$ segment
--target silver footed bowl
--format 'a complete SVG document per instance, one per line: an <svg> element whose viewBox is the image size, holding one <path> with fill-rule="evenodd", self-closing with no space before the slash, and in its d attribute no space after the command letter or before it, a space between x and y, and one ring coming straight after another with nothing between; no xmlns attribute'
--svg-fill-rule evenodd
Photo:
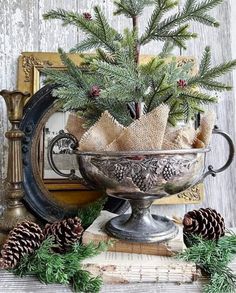
<svg viewBox="0 0 236 293"><path fill-rule="evenodd" d="M181 192L194 185L203 181L207 175L213 175L224 170L231 164L234 154L234 147L232 141L228 135L215 128L214 133L220 134L227 139L230 149L228 160L222 168L215 170L210 165L205 172L205 163L206 155L210 150L209 148L201 149L161 150L145 151L115 152L91 152L75 151L78 157L80 172L83 178L90 187L104 187L108 195L129 200L132 210L131 214L125 214L115 217L106 224L106 230L111 236L130 241L145 242L157 242L169 240L177 234L178 230L175 224L170 220L162 216L151 214L150 209L152 202L157 199Z"/></svg>

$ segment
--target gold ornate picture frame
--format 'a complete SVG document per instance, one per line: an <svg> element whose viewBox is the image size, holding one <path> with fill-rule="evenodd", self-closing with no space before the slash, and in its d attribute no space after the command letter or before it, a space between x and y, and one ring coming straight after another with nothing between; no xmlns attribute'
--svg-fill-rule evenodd
<svg viewBox="0 0 236 293"><path fill-rule="evenodd" d="M61 70L65 69L61 61L58 53L44 52L24 52L19 56L18 69L18 76L17 81L19 90L23 92L29 92L31 96L37 92L40 88L40 79L42 70L45 66L51 68ZM46 185L45 186L54 197L62 203L68 203L69 205L82 204L95 199L100 196L100 192L87 190L87 188L76 183L65 179L55 179L47 180L47 179L42 182ZM189 204L198 203L202 201L204 194L204 189L203 184L198 184L198 185L179 194L157 200L155 204ZM41 146L41 150L39 152L35 152L35 157L39 156L38 160L40 163L44 151L42 143L40 141L40 135L38 132L38 136L36 139ZM195 60L191 57L177 57L177 61L180 66L188 62ZM78 65L80 65L82 58L77 54L70 54L70 58ZM153 56L141 56L141 62L146 62ZM42 121L38 131L42 131L45 121ZM55 104L55 109L50 109L48 115L54 111L57 111L57 107ZM77 195L79 191L80 196ZM32 159L36 161L36 158Z"/></svg>

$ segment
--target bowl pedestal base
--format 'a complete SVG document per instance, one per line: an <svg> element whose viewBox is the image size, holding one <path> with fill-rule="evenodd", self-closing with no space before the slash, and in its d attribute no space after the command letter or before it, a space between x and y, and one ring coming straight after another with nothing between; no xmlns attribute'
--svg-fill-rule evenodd
<svg viewBox="0 0 236 293"><path fill-rule="evenodd" d="M176 225L170 220L165 217L157 215L152 215L150 209L153 200L129 200L132 210L132 214L124 214L116 217L107 222L105 229L108 234L116 238L134 242L161 242L169 240L175 237L178 233L178 229Z"/></svg>

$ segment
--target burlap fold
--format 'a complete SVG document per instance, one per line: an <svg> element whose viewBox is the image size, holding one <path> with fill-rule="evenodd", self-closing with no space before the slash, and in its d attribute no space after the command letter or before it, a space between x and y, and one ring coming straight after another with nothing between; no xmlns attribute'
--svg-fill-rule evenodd
<svg viewBox="0 0 236 293"><path fill-rule="evenodd" d="M213 130L216 119L216 113L213 111L209 111L211 110L207 111L201 119L199 128L198 130L197 139L203 142L205 146L208 146L210 142L212 135L212 130Z"/></svg>
<svg viewBox="0 0 236 293"><path fill-rule="evenodd" d="M110 115L108 111L105 111L101 116L99 120L86 132L85 132L81 138L79 145L79 150L88 151L99 151L104 150L107 145L109 144L116 138L120 135L124 128L121 124L120 124Z"/></svg>
<svg viewBox="0 0 236 293"><path fill-rule="evenodd" d="M75 136L78 141L79 142L82 136L86 131L86 130L83 126L84 122L85 124L85 119L81 117L80 117L75 113L71 112L69 115L65 129L70 133Z"/></svg>
<svg viewBox="0 0 236 293"><path fill-rule="evenodd" d="M201 118L200 127L196 130L190 125L176 128L172 127L167 127L167 123L169 111L169 107L163 104L147 114L142 116L125 128L120 124L106 111L102 114L99 120L86 132L82 126L84 122L82 118L77 117L76 114L71 114L68 120L66 128L69 132L75 135L79 141L79 149L85 151L128 151L151 150L156 150L161 149L165 150L193 148L204 148L209 144L214 126L216 115L213 111L209 111Z"/></svg>
<svg viewBox="0 0 236 293"><path fill-rule="evenodd" d="M123 130L119 137L116 138L111 144L107 146L105 150L110 151L129 151L148 150L161 149L162 144L167 123L169 111L169 107L163 104L153 110L147 114L142 116L136 120Z"/></svg>
<svg viewBox="0 0 236 293"><path fill-rule="evenodd" d="M193 126L189 125L186 126L177 128L170 127L168 128L167 129L165 133L163 142L162 149L166 150L177 149L192 148L192 145L196 137L196 131Z"/></svg>

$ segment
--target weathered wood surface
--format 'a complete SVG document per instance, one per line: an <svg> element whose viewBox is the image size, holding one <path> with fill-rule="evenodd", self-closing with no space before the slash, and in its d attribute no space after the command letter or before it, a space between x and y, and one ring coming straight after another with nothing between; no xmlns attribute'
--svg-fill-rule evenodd
<svg viewBox="0 0 236 293"><path fill-rule="evenodd" d="M153 284L149 283L141 284L134 284L112 285L104 285L100 293L113 293L117 292L130 293L144 293L142 292L151 293L187 293L191 292L194 293L198 293L202 292L202 286L206 283L206 279L192 283L188 284L164 283L157 283ZM8 293L12 292L17 293L33 293L37 292L50 293L54 292L59 293L70 293L72 292L70 288L66 286L62 285L53 285L55 284L46 285L39 282L36 278L32 277L27 277L21 278L17 277L10 273L6 271L0 271L0 293Z"/></svg>
<svg viewBox="0 0 236 293"><path fill-rule="evenodd" d="M206 285L209 279L201 277L196 282L184 284L180 283L147 283L125 284L116 284L112 285L104 284L102 288L101 293L141 293L181 293L201 293L204 285ZM23 278L16 277L11 273L7 271L0 271L0 292L3 293L33 293L37 292L50 293L54 292L59 293L68 293L72 292L68 286L53 284L46 285L39 282L35 277L31 276L27 276ZM236 273L236 258L230 263L230 268ZM234 227L234 233L236 230Z"/></svg>
<svg viewBox="0 0 236 293"><path fill-rule="evenodd" d="M0 0L0 68L1 72L0 85L0 89L6 88L11 89L16 89L17 59L21 52L26 51L56 51L59 46L67 50L72 47L75 43L83 38L83 33L77 34L76 30L70 27L62 28L59 21L43 21L42 14L50 9L59 7L67 9L85 11L90 11L95 4L100 4L105 11L105 13L112 25L121 30L131 22L121 17L114 18L112 12L112 1L108 0L82 0L67 1L61 0L40 0L36 1L20 0ZM196 40L189 43L189 49L185 52L179 52L180 54L199 56L206 45L211 45L213 54L213 64L228 60L236 56L235 50L236 40L236 30L235 26L236 12L236 1L230 0L225 0L225 3L214 10L214 14L221 23L220 29L208 28L198 25L194 25L194 31L198 32L200 36L199 40ZM236 191L236 180L234 180L236 165L236 160L229 169L215 178L207 178L206 183L206 198L203 205L215 208L225 216L227 225L231 226L236 225L236 205L232 205ZM217 107L218 125L227 132L230 133L235 141L235 104L234 100L235 92L229 92L225 94L219 94L222 98L220 103ZM6 178L7 162L7 144L4 134L8 127L5 103L0 96L0 178ZM227 146L220 138L213 143L215 149L209 157L209 162L214 166L218 166L222 164L227 154ZM182 216L188 210L193 208L193 206L173 205L174 206L162 207L158 206L153 208L163 214ZM157 53L160 47L158 44L150 44L143 49L142 53L149 54L153 54ZM229 82L233 82L236 86L236 70L235 73L224 78ZM141 24L147 23L149 13L146 11L141 21ZM145 28L142 25L141 30Z"/></svg>

